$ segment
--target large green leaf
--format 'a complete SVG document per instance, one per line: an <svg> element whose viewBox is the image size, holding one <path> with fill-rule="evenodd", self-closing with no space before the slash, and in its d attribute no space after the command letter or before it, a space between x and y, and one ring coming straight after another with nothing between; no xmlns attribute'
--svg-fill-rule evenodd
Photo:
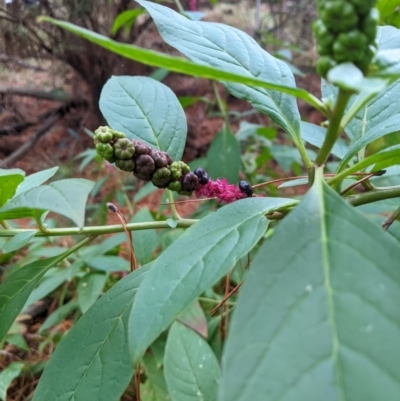
<svg viewBox="0 0 400 401"><path fill-rule="evenodd" d="M58 168L57 166L52 168L44 170L38 172L25 177L24 181L18 186L16 193L16 195L19 195L27 191L40 185L46 181L50 178L57 172Z"/></svg>
<svg viewBox="0 0 400 401"><path fill-rule="evenodd" d="M223 207L192 226L161 254L159 258L154 262L154 266L139 290L130 318L129 326L130 334L129 338L131 355L134 366L138 363L146 349L173 321L178 315L204 291L225 275L234 264L251 249L263 234L267 225L267 221L263 214L267 212L283 206L293 204L292 200L276 198L247 198Z"/></svg>
<svg viewBox="0 0 400 401"><path fill-rule="evenodd" d="M107 82L103 88L100 99L100 110L112 128L125 133L129 138L139 139L154 148L168 152L173 160L180 160L186 140L187 125L185 114L175 94L164 84L148 77L113 76Z"/></svg>
<svg viewBox="0 0 400 401"><path fill-rule="evenodd" d="M78 289L78 299L80 310L84 313L93 305L101 293L107 280L108 276L107 274L94 272L90 272L79 280Z"/></svg>
<svg viewBox="0 0 400 401"><path fill-rule="evenodd" d="M240 158L240 144L234 135L227 129L224 129L218 133L212 142L207 155L207 166L208 174L213 178L226 178L230 182L238 182L239 178L239 172L241 159Z"/></svg>
<svg viewBox="0 0 400 401"><path fill-rule="evenodd" d="M217 391L221 373L218 361L210 346L201 336L194 331L183 324L177 321L170 328L164 356L164 373L167 385L172 401L215 401L217 396Z"/></svg>
<svg viewBox="0 0 400 401"><path fill-rule="evenodd" d="M223 357L223 380L219 401L322 401L356 401L400 400L400 271L399 266L400 248L395 239L351 207L318 179L315 184L296 209L285 218L272 235L262 246L255 258L239 296Z"/></svg>
<svg viewBox="0 0 400 401"><path fill-rule="evenodd" d="M369 144L378 139L386 135L400 130L400 114L395 114L386 120L385 120L378 124L353 143L351 145L344 156L337 170L340 171L346 166L353 156L357 154L357 152Z"/></svg>
<svg viewBox="0 0 400 401"><path fill-rule="evenodd" d="M19 184L24 180L25 173L21 170L17 169L12 169L8 170L0 169L0 207L4 205L9 199L13 197Z"/></svg>
<svg viewBox="0 0 400 401"><path fill-rule="evenodd" d="M192 21L177 13L171 9L149 1L137 0L152 16L163 39L194 62L205 65L219 68L223 70L246 76L275 82L287 86L295 86L293 74L286 63L270 55L259 46L256 41L245 33L237 29L226 25L199 21ZM285 130L290 134L296 143L300 145L300 116L295 98L281 92L255 88L242 84L225 83L225 88L236 97L249 101L256 108L267 114Z"/></svg>
<svg viewBox="0 0 400 401"><path fill-rule="evenodd" d="M57 256L43 260L39 260L31 263L17 270L8 276L4 282L0 284L0 319L1 323L0 328L0 342L2 341L16 318L23 308L31 293L45 273L48 270L60 261L64 257Z"/></svg>
<svg viewBox="0 0 400 401"><path fill-rule="evenodd" d="M25 217L32 217L36 218L47 210L63 215L70 219L80 227L83 227L84 221L85 209L87 198L95 183L85 179L63 179L65 180L55 181L49 185L45 185L32 188L16 196L0 209L0 219L13 219Z"/></svg>
<svg viewBox="0 0 400 401"><path fill-rule="evenodd" d="M132 234L133 238L133 243L134 247L135 255L140 264L143 265L149 263L153 259L153 255L156 249L159 244L159 238L155 230L144 230L140 231L137 231ZM150 212L147 208L141 208L135 215L131 221L131 223L137 223L150 222L154 220Z"/></svg>
<svg viewBox="0 0 400 401"><path fill-rule="evenodd" d="M149 264L125 277L121 280L96 302L73 327L65 338L60 343L45 369L35 393L33 401L71 401L86 401L90 400L103 401L118 401L133 375L133 369L130 363L126 334L126 328L131 307L135 299L135 295L144 278L148 274Z"/></svg>
<svg viewBox="0 0 400 401"><path fill-rule="evenodd" d="M49 22L86 39L102 47L122 56L151 66L163 68L168 70L201 78L221 80L255 86L278 91L300 98L322 111L326 111L321 101L307 91L303 89L276 83L271 80L265 80L249 76L230 72L230 70L226 71L222 71L218 68L211 67L192 62L179 57L175 57L150 50L143 49L136 46L123 43L119 43L99 34L64 21L59 21L49 17L40 17L40 21Z"/></svg>

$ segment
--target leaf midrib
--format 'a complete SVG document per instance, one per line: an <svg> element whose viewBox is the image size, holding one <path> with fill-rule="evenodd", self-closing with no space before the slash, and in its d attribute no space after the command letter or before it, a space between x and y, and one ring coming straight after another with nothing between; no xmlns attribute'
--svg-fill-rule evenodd
<svg viewBox="0 0 400 401"><path fill-rule="evenodd" d="M342 368L339 361L339 353L340 345L336 321L336 314L334 302L334 289L333 289L330 277L331 273L331 269L329 257L328 245L329 237L326 222L326 218L327 214L324 199L324 191L322 178L316 182L317 199L320 213L319 220L320 218L321 248L324 279L323 284L325 288L327 297L327 308L329 325L331 329L332 341L332 357L335 373L336 371L336 380L338 388L339 401L346 401L343 383L343 375Z"/></svg>

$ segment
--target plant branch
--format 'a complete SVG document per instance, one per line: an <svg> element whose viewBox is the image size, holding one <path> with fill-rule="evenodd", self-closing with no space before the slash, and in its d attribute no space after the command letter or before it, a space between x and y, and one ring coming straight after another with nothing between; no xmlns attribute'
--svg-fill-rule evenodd
<svg viewBox="0 0 400 401"><path fill-rule="evenodd" d="M384 230L388 230L388 229L393 222L397 219L399 218L400 214L400 206L395 212L382 223L382 228L383 226Z"/></svg>
<svg viewBox="0 0 400 401"><path fill-rule="evenodd" d="M351 96L351 92L345 91L340 88L338 95L332 114L323 144L319 151L315 160L315 165L320 166L324 165L330 154L333 147L339 136L341 132L342 128L340 124L343 115L347 104Z"/></svg>
<svg viewBox="0 0 400 401"><path fill-rule="evenodd" d="M351 204L354 206L358 206L387 199L390 199L400 197L400 186L394 186L389 188L366 192L361 194L353 195L344 198Z"/></svg>
<svg viewBox="0 0 400 401"><path fill-rule="evenodd" d="M85 227L81 228L77 227L59 228L49 229L45 232L37 232L35 236L39 237L60 236L87 235L100 235L124 232L124 227L118 224L118 225L101 226ZM167 221L155 221L157 222L131 223L126 225L126 229L129 231L133 231L150 229L171 228ZM0 237L10 237L28 231L32 231L32 229L9 229L5 230L3 228L0 232ZM198 222L198 220L190 219L181 219L177 221L177 227L182 228L187 228Z"/></svg>

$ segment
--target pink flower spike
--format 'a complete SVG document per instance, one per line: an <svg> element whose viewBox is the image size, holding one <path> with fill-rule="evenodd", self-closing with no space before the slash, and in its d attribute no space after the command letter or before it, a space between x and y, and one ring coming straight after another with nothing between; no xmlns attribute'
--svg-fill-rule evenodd
<svg viewBox="0 0 400 401"><path fill-rule="evenodd" d="M210 179L205 185L198 185L198 186L195 192L196 197L216 197L219 202L223 202L228 204L240 199L246 198L245 194L241 192L238 186L228 183L226 179L218 179L214 181Z"/></svg>
<svg viewBox="0 0 400 401"><path fill-rule="evenodd" d="M194 12L192 11L196 11L197 5L197 1L195 0L190 0L189 6L190 10L190 11Z"/></svg>

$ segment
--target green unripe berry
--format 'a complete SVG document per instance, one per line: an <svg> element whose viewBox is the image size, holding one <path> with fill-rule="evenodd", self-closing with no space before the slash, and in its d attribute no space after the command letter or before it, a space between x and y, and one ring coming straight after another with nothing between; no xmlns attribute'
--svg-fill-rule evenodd
<svg viewBox="0 0 400 401"><path fill-rule="evenodd" d="M170 166L171 176L173 180L177 180L180 179L183 174L186 174L190 172L190 168L188 165L181 161L175 161L177 162L173 162Z"/></svg>
<svg viewBox="0 0 400 401"><path fill-rule="evenodd" d="M135 152L135 149L133 144L132 141L127 138L120 138L115 142L113 146L114 148L115 156L120 159L127 160L131 158Z"/></svg>
<svg viewBox="0 0 400 401"><path fill-rule="evenodd" d="M375 55L377 51L376 47L372 45L369 45L364 53L363 59L355 63L359 69L360 68L363 72L366 72L371 63L371 62Z"/></svg>
<svg viewBox="0 0 400 401"><path fill-rule="evenodd" d="M337 63L331 57L327 56L323 56L317 61L316 68L317 72L321 77L326 78L327 74L329 70L336 66Z"/></svg>
<svg viewBox="0 0 400 401"><path fill-rule="evenodd" d="M335 35L330 31L328 29L325 25L322 20L319 19L313 22L313 31L316 39L317 45L317 51L319 55L332 55L332 46L335 40Z"/></svg>
<svg viewBox="0 0 400 401"><path fill-rule="evenodd" d="M353 5L347 1L339 0L334 0L332 1L326 1L324 8L321 12L321 18L323 22L330 31L335 32L346 32L357 26L358 20L358 16Z"/></svg>
<svg viewBox="0 0 400 401"><path fill-rule="evenodd" d="M114 157L114 151L113 147L110 144L106 143L98 142L95 146L97 153L103 158L107 160L115 158Z"/></svg>
<svg viewBox="0 0 400 401"><path fill-rule="evenodd" d="M361 29L362 33L366 36L369 43L373 43L375 41L377 33L377 27L379 22L380 16L379 12L376 8L372 8L368 14L361 20Z"/></svg>
<svg viewBox="0 0 400 401"><path fill-rule="evenodd" d="M134 171L135 165L134 161L130 159L131 160L124 160L118 159L117 161L116 159L115 165L121 170L130 172Z"/></svg>
<svg viewBox="0 0 400 401"><path fill-rule="evenodd" d="M367 46L367 39L365 35L358 30L353 30L346 33L339 34L337 39L333 45L333 57L335 61L340 62L348 61L353 62L362 60Z"/></svg>
<svg viewBox="0 0 400 401"><path fill-rule="evenodd" d="M94 139L95 143L99 142L106 143L110 142L113 138L113 134L111 129L109 127L105 126L101 127L99 127L94 133Z"/></svg>
<svg viewBox="0 0 400 401"><path fill-rule="evenodd" d="M158 187L162 187L166 185L170 181L171 175L170 171L167 167L164 167L156 169L152 175L151 180L154 185Z"/></svg>
<svg viewBox="0 0 400 401"><path fill-rule="evenodd" d="M114 141L121 138L126 138L126 135L124 133L114 130L112 130L113 137Z"/></svg>
<svg viewBox="0 0 400 401"><path fill-rule="evenodd" d="M356 13L362 16L368 14L369 10L375 6L376 2L376 0L346 0L354 6Z"/></svg>
<svg viewBox="0 0 400 401"><path fill-rule="evenodd" d="M172 191L178 192L182 190L182 186L180 182L181 181L172 181L174 182L170 182L167 188Z"/></svg>

